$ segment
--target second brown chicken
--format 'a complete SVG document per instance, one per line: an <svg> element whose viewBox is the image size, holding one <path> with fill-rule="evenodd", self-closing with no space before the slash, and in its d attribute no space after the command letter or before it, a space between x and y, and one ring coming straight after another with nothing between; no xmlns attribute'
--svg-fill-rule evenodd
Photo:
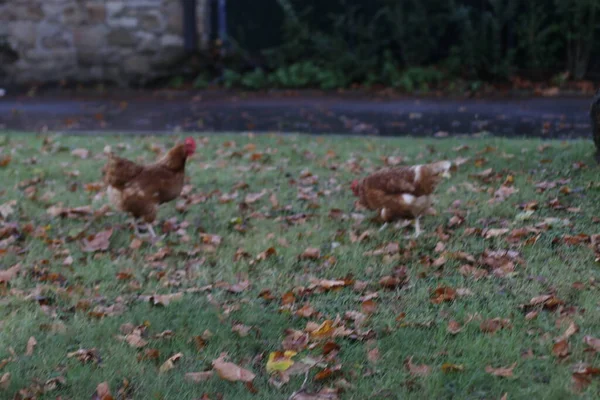
<svg viewBox="0 0 600 400"><path fill-rule="evenodd" d="M351 187L355 195L359 197L360 203L367 208L378 212L380 218L386 223L403 219L415 219L415 236L419 236L421 232L420 225L420 218L425 215L436 213L433 207L433 194L441 179L450 176L451 161L441 161L435 163L394 168L380 170L360 180L353 181Z"/></svg>

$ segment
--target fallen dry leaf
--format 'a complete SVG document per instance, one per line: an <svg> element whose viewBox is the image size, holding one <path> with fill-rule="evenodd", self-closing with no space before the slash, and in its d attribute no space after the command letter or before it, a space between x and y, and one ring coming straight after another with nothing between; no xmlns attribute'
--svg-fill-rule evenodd
<svg viewBox="0 0 600 400"><path fill-rule="evenodd" d="M309 260L316 260L320 258L320 250L317 248L308 248L300 255L300 259Z"/></svg>
<svg viewBox="0 0 600 400"><path fill-rule="evenodd" d="M233 363L225 361L226 355L222 355L212 362L213 367L221 379L234 382L236 381L247 382L251 382L255 379L255 374L250 371L240 367Z"/></svg>
<svg viewBox="0 0 600 400"><path fill-rule="evenodd" d="M558 341L553 345L552 350L553 355L559 358L563 358L569 355L569 345L567 339L563 339Z"/></svg>
<svg viewBox="0 0 600 400"><path fill-rule="evenodd" d="M180 300L184 297L182 292L177 292L177 293L161 295L153 295L148 297L148 301L153 305L168 306L171 302Z"/></svg>
<svg viewBox="0 0 600 400"><path fill-rule="evenodd" d="M76 157L83 159L87 159L89 156L89 150L81 148L79 148L71 151L71 154Z"/></svg>
<svg viewBox="0 0 600 400"><path fill-rule="evenodd" d="M480 326L480 330L485 333L494 333L501 329L505 328L510 326L510 319L493 318L495 319L489 319L481 322Z"/></svg>
<svg viewBox="0 0 600 400"><path fill-rule="evenodd" d="M28 341L26 346L26 350L25 355L28 356L32 356L36 345L37 345L37 343L36 339L32 336L31 336Z"/></svg>
<svg viewBox="0 0 600 400"><path fill-rule="evenodd" d="M0 389L5 390L10 386L11 380L11 374L7 372L0 377Z"/></svg>
<svg viewBox="0 0 600 400"><path fill-rule="evenodd" d="M6 283L10 281L12 279L16 277L21 268L21 264L17 264L5 270L0 270L0 283Z"/></svg>
<svg viewBox="0 0 600 400"><path fill-rule="evenodd" d="M411 375L416 376L425 377L431 374L431 367L427 365L424 364L420 365L413 364L412 361L413 357L411 356L405 360L405 366Z"/></svg>
<svg viewBox="0 0 600 400"><path fill-rule="evenodd" d="M464 371L464 367L465 366L456 364L448 363L444 363L441 368L443 373L460 372Z"/></svg>
<svg viewBox="0 0 600 400"><path fill-rule="evenodd" d="M586 345L587 345L595 351L600 353L600 339L592 337L593 336L586 335L583 340Z"/></svg>
<svg viewBox="0 0 600 400"><path fill-rule="evenodd" d="M485 369L485 371L489 374L500 377L511 377L513 376L513 372L515 368L517 365L516 361L515 363L508 367L493 368L492 366L488 365Z"/></svg>
<svg viewBox="0 0 600 400"><path fill-rule="evenodd" d="M297 354L295 351L288 351L290 350L281 352L282 351L270 352L266 366L266 371L270 374L276 372L283 372L287 370L294 365L295 361L291 359Z"/></svg>
<svg viewBox="0 0 600 400"><path fill-rule="evenodd" d="M566 340L568 339L579 331L579 327L574 323L576 322L571 322L565 332L559 339L563 339Z"/></svg>
<svg viewBox="0 0 600 400"><path fill-rule="evenodd" d="M439 287L433 291L431 301L434 304L440 304L443 302L448 302L453 301L456 297L456 290L452 288L448 287Z"/></svg>
<svg viewBox="0 0 600 400"><path fill-rule="evenodd" d="M232 328L232 332L237 333L240 337L244 337L248 336L249 333L252 328L249 326L248 326L241 324L234 324Z"/></svg>
<svg viewBox="0 0 600 400"><path fill-rule="evenodd" d="M367 358L369 361L370 362L374 364L377 363L380 357L380 353L378 348L373 348L367 352Z"/></svg>
<svg viewBox="0 0 600 400"><path fill-rule="evenodd" d="M174 368L176 363L183 357L183 353L177 353L169 358L168 360L163 363L159 369L159 373L165 373L173 369Z"/></svg>
<svg viewBox="0 0 600 400"><path fill-rule="evenodd" d="M95 392L92 396L92 400L112 400L113 398L111 394L110 389L108 382L103 382L99 384L98 384Z"/></svg>
<svg viewBox="0 0 600 400"><path fill-rule="evenodd" d="M290 400L339 400L338 390L331 388L322 388L319 392L315 393L310 393L303 390L294 393L289 399Z"/></svg>
<svg viewBox="0 0 600 400"><path fill-rule="evenodd" d="M85 238L82 242L83 246L82 250L85 252L90 252L103 251L108 250L110 243L110 239L114 230L111 228L97 233L89 238Z"/></svg>
<svg viewBox="0 0 600 400"><path fill-rule="evenodd" d="M188 382L195 383L199 383L204 382L210 379L214 376L214 372L211 370L212 371L196 372L191 372L187 373L184 375L184 379Z"/></svg>
<svg viewBox="0 0 600 400"><path fill-rule="evenodd" d="M452 334L455 335L462 331L462 327L461 326L457 321L453 320L450 320L447 327L447 331Z"/></svg>

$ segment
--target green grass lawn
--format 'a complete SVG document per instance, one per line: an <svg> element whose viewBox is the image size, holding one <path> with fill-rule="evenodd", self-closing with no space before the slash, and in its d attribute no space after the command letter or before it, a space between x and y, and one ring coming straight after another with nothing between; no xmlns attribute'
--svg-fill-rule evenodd
<svg viewBox="0 0 600 400"><path fill-rule="evenodd" d="M591 141L545 142L526 140L468 139L429 140L265 135L197 136L203 142L187 167L190 188L181 201L163 206L156 224L157 234L168 233L160 243L137 243L127 216L103 209L107 201L99 184L105 145L128 158L153 161L159 148L171 147L175 138L91 137L48 137L5 133L0 139L0 271L0 359L0 398L11 398L22 389L41 399L90 399L101 382L107 382L114 399L285 399L301 389L295 399L484 399L538 399L599 398L600 378L586 375L584 366L600 367L600 358L585 341L585 336L600 337L599 288L600 272L593 247L598 232L600 189ZM415 240L407 238L412 228L390 227L380 232L369 212L356 207L349 186L350 181L388 163L422 163L443 159L459 160L458 170L437 189L437 215L423 219L425 234ZM208 371L223 352L229 361L257 375L251 384L229 381L216 374L198 383L185 373ZM280 375L266 371L269 354L289 348L296 329L295 366ZM93 234L113 228L108 250L84 251ZM68 212L70 208L88 206L98 211L95 220L85 213ZM495 376L492 369L513 367L511 376ZM181 353L170 369L166 360ZM274 365L284 370L291 363L279 362ZM83 348L82 356L70 354ZM581 384L577 395L574 380Z"/></svg>

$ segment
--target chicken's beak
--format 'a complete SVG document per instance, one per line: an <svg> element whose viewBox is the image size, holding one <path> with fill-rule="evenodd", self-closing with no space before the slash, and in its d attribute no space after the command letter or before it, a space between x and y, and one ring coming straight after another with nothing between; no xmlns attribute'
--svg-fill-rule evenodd
<svg viewBox="0 0 600 400"><path fill-rule="evenodd" d="M451 178L451 175L449 171L447 170L443 172L442 175L443 178L449 178L447 179Z"/></svg>

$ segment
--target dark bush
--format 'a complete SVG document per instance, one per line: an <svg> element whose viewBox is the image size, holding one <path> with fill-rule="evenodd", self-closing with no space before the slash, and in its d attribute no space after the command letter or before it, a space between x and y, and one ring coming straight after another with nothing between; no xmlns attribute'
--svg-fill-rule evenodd
<svg viewBox="0 0 600 400"><path fill-rule="evenodd" d="M473 81L505 80L515 73L542 78L568 71L573 78L579 79L589 76L590 66L600 64L600 0L286 0L229 0L229 24L237 49L254 62L245 69L237 65L227 72L224 81L227 86L242 86L253 89L267 85L286 88L319 87L326 89L348 86L357 83L368 85L379 84L401 88L408 91L432 89L451 79L467 79ZM251 10L270 10L260 13Z"/></svg>

